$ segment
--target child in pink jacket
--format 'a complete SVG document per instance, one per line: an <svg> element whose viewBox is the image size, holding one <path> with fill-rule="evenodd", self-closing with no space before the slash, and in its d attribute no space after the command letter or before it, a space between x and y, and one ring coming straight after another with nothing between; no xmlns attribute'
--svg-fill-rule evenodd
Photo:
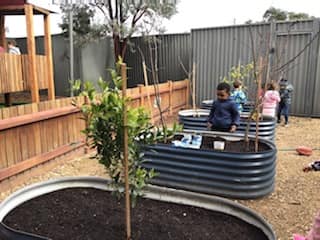
<svg viewBox="0 0 320 240"><path fill-rule="evenodd" d="M267 90L264 95L262 102L262 115L264 116L271 117L275 117L277 105L280 101L280 97L279 93L276 89L276 87L275 83L269 83L267 89Z"/></svg>

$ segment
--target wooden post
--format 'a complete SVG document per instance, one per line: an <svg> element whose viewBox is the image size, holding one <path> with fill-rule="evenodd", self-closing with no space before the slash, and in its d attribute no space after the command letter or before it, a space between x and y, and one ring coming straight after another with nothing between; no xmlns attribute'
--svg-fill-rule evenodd
<svg viewBox="0 0 320 240"><path fill-rule="evenodd" d="M189 103L190 89L190 81L189 79L186 83L186 91L185 98L186 104L186 108L189 108Z"/></svg>
<svg viewBox="0 0 320 240"><path fill-rule="evenodd" d="M195 93L195 75L196 67L195 62L193 62L192 77L192 101L193 103L192 107L194 111L196 108Z"/></svg>
<svg viewBox="0 0 320 240"><path fill-rule="evenodd" d="M256 111L256 120L255 118L256 124L255 142L255 152L258 152L258 148L259 134L259 117L260 113L259 108L260 108L259 103L259 98L260 98L259 94L261 87L261 81L263 69L263 61L262 56L259 60L259 69L257 77L257 87L255 103Z"/></svg>
<svg viewBox="0 0 320 240"><path fill-rule="evenodd" d="M126 228L127 238L125 239L130 240L131 238L131 223L130 218L131 220L130 211L130 196L129 181L128 160L128 135L127 114L127 108L126 104L124 104L123 110L123 114L124 142L124 157L125 177L125 197L126 217ZM127 80L127 68L125 63L121 63L121 68L122 88L122 94L123 98L126 98Z"/></svg>
<svg viewBox="0 0 320 240"><path fill-rule="evenodd" d="M5 24L5 16L1 14L0 17L0 46L4 48L6 51L7 47L6 41ZM11 101L10 93L4 93L4 96L5 106L10 106L12 104Z"/></svg>
<svg viewBox="0 0 320 240"><path fill-rule="evenodd" d="M5 49L7 49L6 42L5 24L5 16L1 14L0 15L0 46L4 48Z"/></svg>
<svg viewBox="0 0 320 240"><path fill-rule="evenodd" d="M172 108L173 104L173 96L172 98L173 92L173 83L170 79L170 81L168 81L169 87L169 115L172 115L173 113L173 106Z"/></svg>
<svg viewBox="0 0 320 240"><path fill-rule="evenodd" d="M138 84L139 91L140 97L140 107L144 107L144 88L143 90L144 86L143 84Z"/></svg>
<svg viewBox="0 0 320 240"><path fill-rule="evenodd" d="M151 101L148 82L147 70L146 65L144 60L142 63L144 77L145 87L146 87L148 103L150 111L150 115L152 124L154 123L153 114L153 107Z"/></svg>
<svg viewBox="0 0 320 240"><path fill-rule="evenodd" d="M46 68L48 72L48 99L50 100L54 100L55 98L55 91L54 80L53 67L52 48L51 36L50 29L50 17L49 13L47 16L45 13L44 18L44 34L45 32L44 40L44 44L46 60L47 67Z"/></svg>
<svg viewBox="0 0 320 240"><path fill-rule="evenodd" d="M24 7L26 18L27 38L27 44L29 65L29 77L31 85L31 92L32 102L39 102L39 91L37 74L36 59L36 52L35 41L34 32L33 11L33 6L29 4L25 4Z"/></svg>

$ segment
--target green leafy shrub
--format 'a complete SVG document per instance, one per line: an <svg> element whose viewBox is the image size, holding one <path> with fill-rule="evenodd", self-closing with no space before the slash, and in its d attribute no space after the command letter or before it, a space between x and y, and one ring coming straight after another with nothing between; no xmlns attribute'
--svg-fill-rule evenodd
<svg viewBox="0 0 320 240"><path fill-rule="evenodd" d="M241 81L243 85L243 87L246 91L246 86L250 85L248 83L248 82L253 75L254 68L253 63L249 63L245 65L243 65L233 66L228 73L228 76L223 77L222 81L225 82L226 82L232 86L235 81Z"/></svg>
<svg viewBox="0 0 320 240"><path fill-rule="evenodd" d="M97 94L97 91L89 81L85 83L81 94L87 98L88 103L81 106L82 112L87 123L87 127L84 131L89 141L92 148L96 148L97 152L96 157L106 168L107 172L112 180L113 187L118 196L124 194L125 173L124 166L124 106L127 105L128 147L129 182L132 204L135 204L137 197L141 195L141 191L149 179L154 177L156 174L153 170L149 171L141 167L143 156L143 146L147 144L152 144L165 139L170 140L177 129L177 125L174 125L173 129L162 129L156 128L150 124L150 118L148 112L143 108L133 108L129 106L130 98L123 98L120 88L121 84L121 79L113 69L111 72L114 87L110 87L109 84L100 79L98 83L101 92Z"/></svg>

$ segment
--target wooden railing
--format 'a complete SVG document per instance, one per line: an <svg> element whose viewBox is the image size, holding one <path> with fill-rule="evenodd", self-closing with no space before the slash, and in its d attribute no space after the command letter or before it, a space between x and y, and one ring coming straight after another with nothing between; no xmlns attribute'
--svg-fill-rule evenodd
<svg viewBox="0 0 320 240"><path fill-rule="evenodd" d="M66 98L5 108L0 109L0 182L5 179L45 162L51 160L76 149L84 146L84 136L81 132L85 127L85 122L81 119L82 115L80 109L71 105L72 99L76 100L78 106L84 103L84 97L76 97L74 98ZM189 99L189 80L182 80L184 81L171 82L160 84L157 89L164 117L173 116L178 110L188 107ZM139 87L126 90L131 99L131 107L143 106L151 110L154 123L158 120L160 115L158 109L155 105L156 93L155 95L154 86L139 86Z"/></svg>
<svg viewBox="0 0 320 240"><path fill-rule="evenodd" d="M0 53L0 93L4 93L17 92L31 90L31 79L29 79L28 68L29 55L17 55L5 53ZM39 89L47 89L49 85L48 80L47 59L45 56L40 55L36 55L36 60L38 81Z"/></svg>

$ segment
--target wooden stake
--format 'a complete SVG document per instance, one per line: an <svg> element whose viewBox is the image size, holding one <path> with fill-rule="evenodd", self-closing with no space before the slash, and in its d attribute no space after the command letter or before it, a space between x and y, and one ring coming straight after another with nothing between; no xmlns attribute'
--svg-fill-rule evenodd
<svg viewBox="0 0 320 240"><path fill-rule="evenodd" d="M5 15L0 15L0 46L4 48L6 50L7 48L6 43L6 39L5 24Z"/></svg>
<svg viewBox="0 0 320 240"><path fill-rule="evenodd" d="M259 137L258 132L259 134L259 112L260 114L259 107L259 100L260 96L259 95L261 87L261 82L263 66L263 61L262 56L259 60L259 70L257 78L257 83L256 100L255 104L256 116L256 125L255 142L255 152L258 152L258 147Z"/></svg>
<svg viewBox="0 0 320 240"><path fill-rule="evenodd" d="M147 93L148 104L149 106L150 111L150 115L152 123L153 123L153 109L150 97L149 89L148 85L148 81L147 70L145 61L143 61L142 64L143 68L144 80Z"/></svg>
<svg viewBox="0 0 320 240"><path fill-rule="evenodd" d="M193 109L194 111L196 108L195 93L195 75L196 67L195 62L193 62L192 77L192 93Z"/></svg>
<svg viewBox="0 0 320 240"><path fill-rule="evenodd" d="M39 92L37 73L36 58L36 53L35 38L34 33L33 6L30 4L25 4L24 6L26 18L27 36L28 59L29 63L29 78L31 82L31 92L32 102L36 102L38 103L40 101Z"/></svg>
<svg viewBox="0 0 320 240"><path fill-rule="evenodd" d="M7 47L6 40L5 23L5 15L0 15L0 46L3 47L6 51ZM10 93L5 93L4 96L5 102L5 106L11 106L11 98Z"/></svg>
<svg viewBox="0 0 320 240"><path fill-rule="evenodd" d="M131 220L130 213L130 192L129 185L128 156L128 136L127 115L127 107L124 103L123 112L124 142L124 157L125 177L125 197L126 217L126 224L127 240L131 240L131 223L130 218ZM127 68L125 63L122 63L121 66L122 89L122 95L124 99L126 98L127 80Z"/></svg>
<svg viewBox="0 0 320 240"><path fill-rule="evenodd" d="M44 39L45 55L47 60L46 62L48 74L48 99L50 100L54 100L55 98L55 88L54 84L53 67L52 48L51 36L50 29L50 15L48 14L49 15L44 15L44 32L45 34Z"/></svg>

